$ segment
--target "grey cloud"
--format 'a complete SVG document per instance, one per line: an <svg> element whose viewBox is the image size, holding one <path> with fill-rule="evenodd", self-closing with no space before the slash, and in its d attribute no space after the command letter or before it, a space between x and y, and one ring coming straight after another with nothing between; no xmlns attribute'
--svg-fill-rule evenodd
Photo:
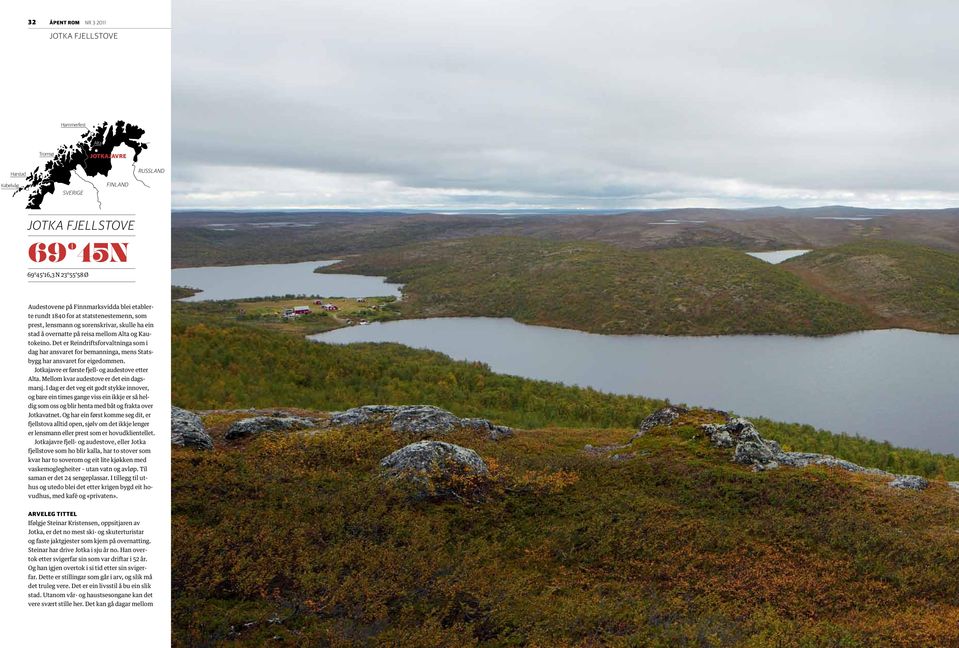
<svg viewBox="0 0 959 648"><path fill-rule="evenodd" d="M464 205L628 208L689 204L722 205L850 203L883 206L947 206L959 199L954 179L959 142L959 79L950 72L959 64L959 46L953 35L959 4L926 0L909 3L875 0L758 2L753 0L699 1L418 1L359 3L297 1L220 3L180 0L174 11L174 107L175 205L180 207L393 206L440 208Z"/></svg>

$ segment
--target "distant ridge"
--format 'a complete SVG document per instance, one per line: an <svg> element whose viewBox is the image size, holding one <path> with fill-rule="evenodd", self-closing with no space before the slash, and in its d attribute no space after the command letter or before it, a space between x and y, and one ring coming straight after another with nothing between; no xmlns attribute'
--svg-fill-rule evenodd
<svg viewBox="0 0 959 648"><path fill-rule="evenodd" d="M959 208L931 210L871 209L838 205L801 208L773 206L742 209L696 208L624 211L605 214L561 211L498 213L475 212L452 214L393 211L182 211L173 213L173 267L307 261L391 248L406 244L487 236L517 236L559 241L596 241L634 249L656 249L701 246L753 251L792 249L817 249L866 240L900 241L955 253L959 252Z"/></svg>
<svg viewBox="0 0 959 648"><path fill-rule="evenodd" d="M653 216L660 218L671 216L681 217L687 219L694 217L716 220L751 218L778 218L795 217L828 218L868 217L875 218L890 216L959 216L959 208L927 209L882 209L835 205L793 208L774 206L734 209L724 208L679 208L659 210L633 210L619 213L619 215L640 217Z"/></svg>
<svg viewBox="0 0 959 648"><path fill-rule="evenodd" d="M695 207L604 210L594 209L466 209L462 210L384 209L328 209L306 208L256 209L215 209L173 208L172 213L174 218L217 214L250 217L273 215L298 216L332 216L341 215L364 216L427 216L448 217L561 216L660 217L672 215L711 217L715 219L762 218L801 216L817 217L894 216L959 216L959 207L932 209L872 208L838 205L828 205L812 207L787 207L772 205L766 206L737 208Z"/></svg>

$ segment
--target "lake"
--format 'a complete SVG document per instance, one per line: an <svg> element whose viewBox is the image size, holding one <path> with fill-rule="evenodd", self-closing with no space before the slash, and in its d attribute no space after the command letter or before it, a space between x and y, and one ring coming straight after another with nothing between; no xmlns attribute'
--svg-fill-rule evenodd
<svg viewBox="0 0 959 648"><path fill-rule="evenodd" d="M387 283L383 277L342 274L329 274L315 273L314 269L335 264L337 260L327 260L313 262L213 267L180 268L172 270L172 284L202 289L204 291L181 301L202 301L249 298L291 294L301 294L309 296L344 297L400 296L401 285Z"/></svg>
<svg viewBox="0 0 959 648"><path fill-rule="evenodd" d="M884 440L898 445L959 454L959 407L956 402L959 379L959 336L900 330L869 331L822 338L775 336L670 337L641 335L612 336L521 324L507 318L436 318L390 322L345 328L314 336L314 340L338 344L357 342L392 342L438 351L456 359L485 362L496 372L590 387L609 392L667 398L675 402L733 410L745 416L761 416Z"/></svg>
<svg viewBox="0 0 959 648"><path fill-rule="evenodd" d="M788 259L800 256L810 251L807 249L792 249L788 250L782 250L767 252L747 252L748 255L767 262L771 264L778 264Z"/></svg>

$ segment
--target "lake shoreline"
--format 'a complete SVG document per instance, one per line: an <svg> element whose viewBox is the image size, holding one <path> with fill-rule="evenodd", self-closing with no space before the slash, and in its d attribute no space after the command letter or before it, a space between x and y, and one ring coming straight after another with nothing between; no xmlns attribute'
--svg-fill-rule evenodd
<svg viewBox="0 0 959 648"><path fill-rule="evenodd" d="M268 296L302 295L306 297L351 297L393 296L397 298L401 296L400 286L389 282L383 277L355 274L318 273L317 269L337 264L341 260L318 260L285 264L254 264L231 266L209 266L172 269L171 275L172 284L200 289L198 293L178 300L185 303L260 298Z"/></svg>
<svg viewBox="0 0 959 648"><path fill-rule="evenodd" d="M784 331L769 322L757 321L747 316L743 320L707 322L693 320L668 328L655 321L633 328L628 320L590 322L587 318L580 322L507 311L502 308L484 309L481 304L437 301L413 288L405 295L408 285L393 273L380 275L350 272L348 254L342 258L299 262L173 268L172 284L202 289L198 293L178 298L183 303L290 297L306 299L337 297L349 298L391 296L403 304L397 313L401 319L418 319L472 317L507 317L524 324L614 336L651 335L674 337L721 337L741 335L775 336L780 335L805 338L826 338L861 332L889 330L905 330L954 335L954 331L915 318L895 317L872 317L829 327L808 325ZM747 252L743 253L772 266L808 254L811 250L792 249L766 252ZM236 286L227 290L222 287L223 282ZM243 275L240 279L232 278L233 274ZM798 270L792 269L793 274L802 275ZM268 275L277 275L272 281Z"/></svg>
<svg viewBox="0 0 959 648"><path fill-rule="evenodd" d="M771 419L801 421L818 427L909 447L959 454L953 430L959 427L959 417L949 408L949 376L959 375L959 336L899 329L862 331L822 337L779 335L695 336L609 335L519 323L507 318L429 318L396 320L362 327L345 327L306 337L312 341L338 344L388 342L438 352L456 360L483 362L495 372L615 393L665 399L700 406L726 408Z"/></svg>

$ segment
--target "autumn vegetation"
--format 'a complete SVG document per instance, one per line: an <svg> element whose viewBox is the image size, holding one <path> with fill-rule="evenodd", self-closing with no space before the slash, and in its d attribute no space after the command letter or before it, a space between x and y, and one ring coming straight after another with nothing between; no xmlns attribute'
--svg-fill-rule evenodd
<svg viewBox="0 0 959 648"><path fill-rule="evenodd" d="M819 335L871 328L876 322L861 305L849 305L813 289L791 272L733 250L718 248L686 248L646 251L627 250L600 243L557 243L524 238L483 238L406 247L360 255L324 271L386 275L389 281L405 283L402 310L409 317L450 316L501 316L524 322L610 334L680 334L699 335L761 333Z"/></svg>
<svg viewBox="0 0 959 648"><path fill-rule="evenodd" d="M714 247L687 247L657 250L631 250L600 243L539 241L531 238L483 238L416 245L365 253L321 271L384 275L391 281L405 284L401 309L406 317L455 316L507 316L522 322L603 333L689 335L758 334L827 335L869 329L898 327L951 333L959 331L959 254L899 242L867 241L814 251L774 266L736 250Z"/></svg>
<svg viewBox="0 0 959 648"><path fill-rule="evenodd" d="M818 250L787 261L782 267L794 272L806 282L847 303L859 303L887 325L948 333L959 333L959 254L901 242L881 241L866 241Z"/></svg>
<svg viewBox="0 0 959 648"><path fill-rule="evenodd" d="M631 443L617 461L607 453L587 454L583 446L627 443L635 430L624 427L548 427L520 430L513 438L493 442L462 431L447 440L476 449L491 466L492 478L480 488L464 484L459 497L415 498L404 485L379 478L377 461L407 442L383 426L270 435L240 442L224 441L224 429L241 414L213 413L204 418L218 445L213 452L173 449L173 646L190 646L697 646L790 647L953 646L959 644L959 540L959 495L938 481L924 492L896 492L878 478L815 468L757 473L729 462L729 451L709 447L697 425L717 415L696 411L672 427L658 428Z"/></svg>
<svg viewBox="0 0 959 648"><path fill-rule="evenodd" d="M217 442L215 451L173 450L173 644L179 646L247 645L584 646L951 646L959 643L959 495L938 480L924 493L894 491L875 478L816 468L755 473L729 462L729 452L709 448L695 427L712 413L633 441L622 460L583 452L583 446L627 443L638 420L663 403L493 374L485 367L395 345L330 346L242 324L218 325L213 317L209 323L175 321L173 343L173 401L192 410L286 407L310 415L364 403L429 403L523 428L513 438L494 442L463 433L448 440L477 450L491 466L495 479L481 491L464 490L461 498L424 500L378 477L377 461L407 442L383 427L333 430L312 434L267 435L250 441L226 442L222 433L240 414L208 414L205 419ZM959 479L959 459L757 418L763 436L777 438L790 448L831 452L860 463L940 478Z"/></svg>
<svg viewBox="0 0 959 648"><path fill-rule="evenodd" d="M189 410L296 407L318 410L339 410L363 404L432 404L465 416L483 417L520 428L632 428L666 401L617 394L494 373L483 363L455 361L439 353L414 349L396 344L354 344L343 346L315 342L239 324L221 325L210 315L205 323L175 318L173 328L172 363L172 402ZM836 434L795 423L782 423L756 418L765 436L780 441L786 449L828 453L864 465L896 472L959 480L959 457L903 448L862 437Z"/></svg>
<svg viewBox="0 0 959 648"><path fill-rule="evenodd" d="M173 646L431 646L846 648L959 646L959 493L945 482L959 480L959 458L783 422L752 418L764 437L778 440L785 449L827 453L864 465L933 479L925 492L892 490L883 478L817 467L756 472L730 462L730 450L711 447L698 426L719 420L719 413L697 409L634 440L637 424L666 402L495 374L486 365L393 344L330 345L303 340L303 334L342 325L327 313L287 322L277 315L299 297L173 304L172 403L201 413L215 441L215 450L172 449ZM731 249L626 250L595 242L575 243L499 237L410 247L385 247L345 261L338 270L386 275L408 285L401 303L344 301L340 312L378 318L439 315L494 315L603 332L823 334L912 320L933 329L951 324L953 254L868 242L817 252L776 267ZM379 460L411 441L380 425L265 435L228 442L224 431L250 407L322 418L328 412L371 403L433 405L517 428L514 437L494 441L464 430L443 439L478 451L491 470L489 479L457 478L426 498L380 476ZM876 291L863 295L855 282L868 280Z"/></svg>

